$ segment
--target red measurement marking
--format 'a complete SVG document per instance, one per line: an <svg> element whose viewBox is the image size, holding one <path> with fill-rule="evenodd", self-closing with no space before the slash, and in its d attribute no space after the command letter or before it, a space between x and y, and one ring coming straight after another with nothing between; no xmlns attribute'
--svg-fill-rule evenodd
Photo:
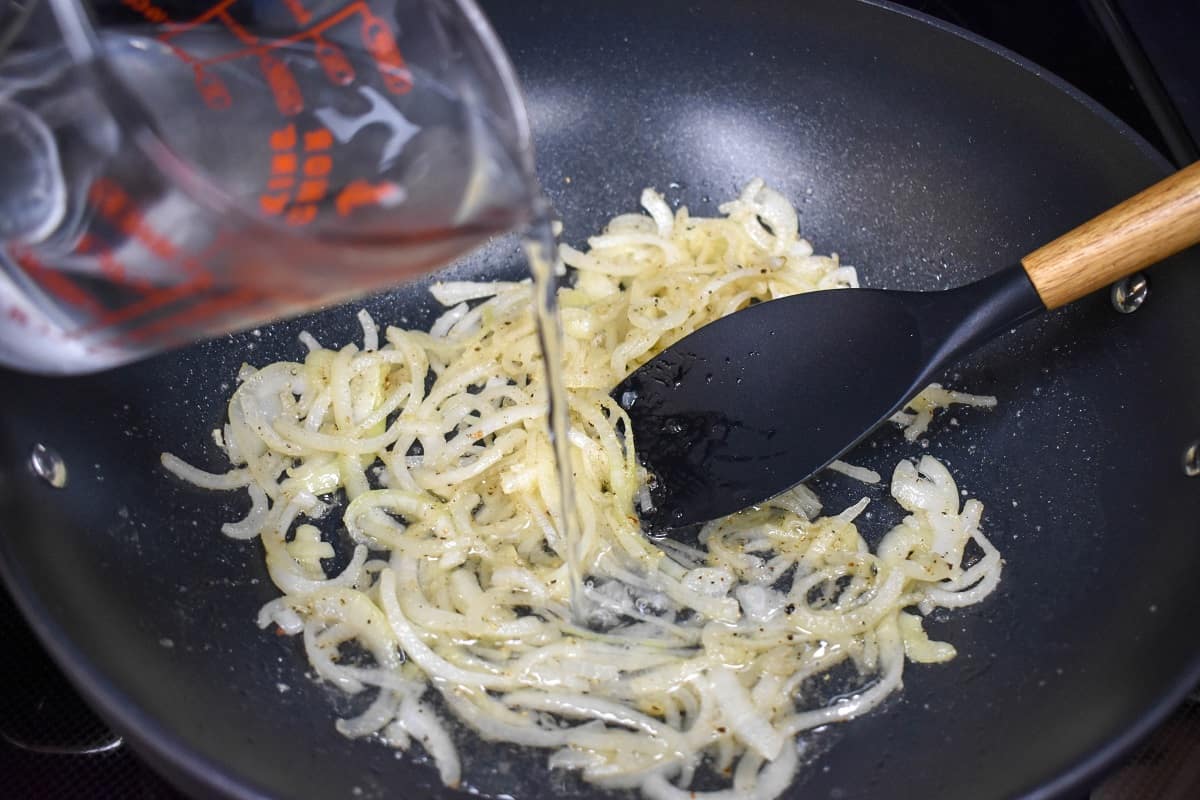
<svg viewBox="0 0 1200 800"><path fill-rule="evenodd" d="M223 236L218 235L207 248L197 253L194 258L189 258L184 261L185 268L195 276L191 281L172 287L149 292L139 301L114 311L110 311L101 316L88 326L76 332L77 337L105 327L114 327L186 299L193 298L212 287L213 283L212 275L203 269L200 263L225 247L226 242Z"/></svg>
<svg viewBox="0 0 1200 800"><path fill-rule="evenodd" d="M219 298L219 302L200 302L200 298L213 287L213 278L200 261L221 249L223 242L219 236L194 258L185 254L146 222L133 200L120 185L108 178L99 178L89 188L88 197L99 218L129 238L123 240L144 250L147 258L161 262L163 274L182 283L158 290L145 279L132 276L126 266L119 261L111 247L94 233L83 234L70 259L92 260L97 268L92 274L138 292L136 301L116 309L106 308L68 273L42 263L28 248L12 248L11 257L36 284L60 302L83 310L91 319L73 331L63 331L33 319L19 306L0 305L0 311L14 322L41 334L58 336L78 341L87 335L111 331L122 324L133 323L154 311L170 308L171 304L192 302L177 316L198 319L204 315L222 313L221 308L246 302L245 294ZM154 336L155 322L143 326L150 330L143 338Z"/></svg>
<svg viewBox="0 0 1200 800"><path fill-rule="evenodd" d="M155 24L161 24L169 21L169 16L165 11L148 0L121 0L122 4L126 7L141 15L148 21Z"/></svg>
<svg viewBox="0 0 1200 800"><path fill-rule="evenodd" d="M356 180L347 185L338 195L335 201L335 205L338 215L345 217L360 207L384 204L396 197L400 190L396 184L386 181L373 185L363 180Z"/></svg>
<svg viewBox="0 0 1200 800"><path fill-rule="evenodd" d="M118 229L139 243L149 252L159 259L166 261L174 260L177 256L177 250L171 242L159 234L146 223L140 211L131 208L123 214L116 222Z"/></svg>
<svg viewBox="0 0 1200 800"><path fill-rule="evenodd" d="M252 34L227 12L228 7L234 4L235 0L231 0L222 4L222 8L218 15L218 17L235 36L244 44L253 46L259 42L258 38Z"/></svg>
<svg viewBox="0 0 1200 800"><path fill-rule="evenodd" d="M136 301L117 309L106 309L95 303L92 322L70 335L77 337L104 328L118 325L204 291L212 285L213 279L198 258L192 258L183 253L166 237L149 224L135 202L119 184L107 177L100 177L89 188L88 199L99 217L140 247L151 258L161 263L165 274L181 282L160 290L143 278L132 276L129 269L117 259L111 247L94 235L84 235L75 251L80 255L95 254L102 275L114 283L132 289L140 296Z"/></svg>
<svg viewBox="0 0 1200 800"><path fill-rule="evenodd" d="M103 313L104 309L94 298L81 288L66 274L46 266L31 252L23 248L15 248L9 252L16 263L39 285L57 299L69 305L85 310L94 316Z"/></svg>
<svg viewBox="0 0 1200 800"><path fill-rule="evenodd" d="M316 155L306 159L304 163L304 175L311 177L320 177L328 175L332 169L333 163L331 157L324 155Z"/></svg>
<svg viewBox="0 0 1200 800"><path fill-rule="evenodd" d="M156 258L166 261L179 260L180 252L168 239L145 222L143 215L123 188L109 178L102 177L95 180L89 190L89 200L100 215L117 229L135 241ZM190 275L196 276L205 274L204 267L193 259L184 258L179 261Z"/></svg>
<svg viewBox="0 0 1200 800"><path fill-rule="evenodd" d="M340 48L324 39L319 37L315 37L315 54L321 66L330 82L336 85L345 86L353 82L356 76L354 69Z"/></svg>
<svg viewBox="0 0 1200 800"><path fill-rule="evenodd" d="M116 218L129 204L129 198L122 188L110 179L102 177L94 181L89 189L88 198L89 202L101 215L110 220Z"/></svg>
<svg viewBox="0 0 1200 800"><path fill-rule="evenodd" d="M231 107L232 99L228 88L218 76L205 70L201 62L195 59L185 50L170 42L168 34L160 34L159 41L167 45L178 58L186 64L193 67L194 80L203 100L208 107L214 110L225 110ZM166 11L156 6L147 0L121 0L122 5L139 14L150 23L158 25L170 24L171 20Z"/></svg>
<svg viewBox="0 0 1200 800"><path fill-rule="evenodd" d="M326 150L332 147L334 140L331 132L324 128L306 132L304 136L305 150L310 152Z"/></svg>
<svg viewBox="0 0 1200 800"><path fill-rule="evenodd" d="M152 292L154 287L145 280L131 277L123 264L117 260L110 248L90 233L85 233L81 238L75 250L77 255L94 255L99 261L101 274L110 281L115 284L131 287L138 292L144 294Z"/></svg>
<svg viewBox="0 0 1200 800"><path fill-rule="evenodd" d="M269 139L269 143L272 149L278 151L283 151L295 148L297 143L297 133L294 125L289 124L285 128L272 132Z"/></svg>
<svg viewBox="0 0 1200 800"><path fill-rule="evenodd" d="M332 148L334 141L332 134L324 128L304 132L301 138L293 123L271 133L269 141L272 150L271 163L271 175L267 183L267 190L259 198L259 207L270 216L282 216L288 225L298 227L311 223L317 215L319 203L324 200L328 190L327 177L333 166L332 158L323 152ZM297 147L302 138L303 154L297 152ZM303 180L298 180L301 173L305 176Z"/></svg>
<svg viewBox="0 0 1200 800"><path fill-rule="evenodd" d="M217 64L255 56L282 114L294 115L304 108L304 101L294 76L284 63L270 52L301 42L312 44L317 59L329 81L335 85L346 85L354 80L356 73L342 50L322 37L324 32L356 16L360 19L360 31L366 52L370 55L387 89L395 94L404 94L412 89L413 79L392 30L384 19L374 14L365 0L350 1L316 23L311 23L312 15L298 0L284 0L286 7L302 28L290 37L262 40L236 20L228 11L238 0L222 0L191 20L172 23L157 36L185 63L193 67L198 90L208 107L218 111L231 105L230 93L223 82L205 68ZM204 58L196 58L180 43L173 41L182 35L215 21L220 23L242 44L242 48ZM122 0L128 5L142 0Z"/></svg>
<svg viewBox="0 0 1200 800"><path fill-rule="evenodd" d="M232 97L225 83L216 75L207 71L202 67L197 65L193 67L195 82L203 100L208 107L214 110L226 110L232 106Z"/></svg>
<svg viewBox="0 0 1200 800"><path fill-rule="evenodd" d="M193 297L199 292L207 288L207 282L203 284L197 280L185 284L152 292L141 300L115 311L109 311L99 316L92 322L75 333L80 336L107 327L114 327L130 321L189 297Z"/></svg>
<svg viewBox="0 0 1200 800"><path fill-rule="evenodd" d="M306 180L300 184L296 197L297 202L302 203L314 203L319 201L324 197L326 190L326 182L317 180Z"/></svg>
<svg viewBox="0 0 1200 800"><path fill-rule="evenodd" d="M29 315L22 307L6 303L3 307L3 316L20 327L31 332L38 337L47 338L64 339L63 330L51 326L41 319L36 320Z"/></svg>
<svg viewBox="0 0 1200 800"><path fill-rule="evenodd" d="M101 275L115 284L131 288L138 293L144 295L153 294L154 286L144 279L131 276L126 268L114 255L110 247L90 233L85 233L81 238L75 250L76 255L94 255L99 262Z"/></svg>
<svg viewBox="0 0 1200 800"><path fill-rule="evenodd" d="M400 51L391 30L381 18L375 16L368 11L363 14L362 34L369 53L374 57L380 74L389 90L396 94L406 94L412 87L412 76Z"/></svg>
<svg viewBox="0 0 1200 800"><path fill-rule="evenodd" d="M299 86L294 76L283 61L269 52L263 52L259 54L260 66L274 97L276 106L282 115L293 116L304 109L304 101Z"/></svg>
<svg viewBox="0 0 1200 800"><path fill-rule="evenodd" d="M335 85L347 85L355 79L355 71L341 49L323 38L318 33L311 38L315 46L315 55L327 77ZM312 14L297 0L283 0L285 6L300 25L305 26L311 22Z"/></svg>
<svg viewBox="0 0 1200 800"><path fill-rule="evenodd" d="M271 163L272 172L277 174L290 175L296 172L298 163L296 155L292 153L273 155Z"/></svg>
<svg viewBox="0 0 1200 800"><path fill-rule="evenodd" d="M311 13L305 9L299 0L284 0L284 5L300 25L307 25L311 20Z"/></svg>
<svg viewBox="0 0 1200 800"><path fill-rule="evenodd" d="M277 216L283 213L287 207L289 202L289 197L286 193L281 195L272 194L259 197L260 208L267 214L271 216Z"/></svg>
<svg viewBox="0 0 1200 800"><path fill-rule="evenodd" d="M243 311L247 308L262 301L262 297L257 291L246 288L205 301L180 313L171 315L125 333L120 340L143 342L167 332L186 333L188 329L236 311Z"/></svg>

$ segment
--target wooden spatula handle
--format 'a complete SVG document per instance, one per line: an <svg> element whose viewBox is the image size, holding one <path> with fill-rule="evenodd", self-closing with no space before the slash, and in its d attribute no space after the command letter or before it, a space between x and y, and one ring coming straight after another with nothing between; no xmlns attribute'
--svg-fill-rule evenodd
<svg viewBox="0 0 1200 800"><path fill-rule="evenodd" d="M1048 310L1062 306L1136 271L1200 242L1200 161L1167 178L1034 251L1021 260L1023 265Z"/></svg>

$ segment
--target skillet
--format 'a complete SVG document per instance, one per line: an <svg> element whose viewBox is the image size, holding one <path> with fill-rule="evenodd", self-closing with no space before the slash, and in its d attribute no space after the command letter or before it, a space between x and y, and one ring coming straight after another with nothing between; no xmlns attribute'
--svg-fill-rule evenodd
<svg viewBox="0 0 1200 800"><path fill-rule="evenodd" d="M942 24L887 5L842 0L561 3L485 3L525 86L543 183L576 246L615 213L633 210L641 187L652 184L702 215L758 174L798 203L803 231L819 252L836 251L874 287L929 290L976 279L1168 173L1168 165L1145 142L1089 99L1008 52ZM909 666L903 692L863 720L818 734L789 797L1050 797L1081 793L1169 711L1200 678L1200 638L1190 634L1199 611L1200 479L1185 475L1182 453L1200 434L1200 261L1193 252L1150 269L1151 295L1136 314L1119 315L1101 295L1049 316L977 354L945 379L956 388L1000 396L996 412L956 413L962 426L935 429L926 450L884 430L847 459L889 474L897 459L928 451L949 462L962 488L984 500L986 528L1008 561L999 591L980 606L933 617L929 633L953 641L961 655L945 666ZM356 338L355 310L364 305L379 321L426 325L436 311L421 282L368 300L202 344L119 370L66 381L0 373L0 568L18 604L59 663L107 719L172 780L199 797L453 797L430 764L336 734L332 722L347 701L307 679L298 642L261 633L252 622L259 606L273 597L257 545L220 537L218 523L244 513L245 500L191 489L163 476L157 454L167 449L207 469L222 467L208 432L220 423L238 366L296 356L302 328L331 344ZM545 758L467 738L463 760L509 765L475 777L478 790L527 797L590 793L586 787L544 768ZM456 277L513 277L523 270L515 240L502 237L450 269ZM56 449L69 469L67 487L54 490L27 467L38 442ZM863 488L829 478L814 486L832 510L857 499ZM877 498L876 538L900 513Z"/></svg>

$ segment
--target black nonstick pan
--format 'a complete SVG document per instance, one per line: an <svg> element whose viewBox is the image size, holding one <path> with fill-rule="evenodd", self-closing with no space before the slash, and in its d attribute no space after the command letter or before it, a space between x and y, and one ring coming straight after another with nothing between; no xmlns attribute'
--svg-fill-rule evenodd
<svg viewBox="0 0 1200 800"><path fill-rule="evenodd" d="M615 213L634 209L641 187L652 184L697 213L709 213L753 176L762 176L799 204L803 232L820 252L837 251L872 286L935 290L981 277L1167 174L1167 162L1101 107L1010 54L961 32L888 6L841 0L677 3L613 0L605 3L493 2L485 5L524 82L543 182L576 245ZM1186 450L1200 438L1200 255L1191 252L1149 271L1149 295L1135 313L1119 314L1104 293L1054 313L979 353L944 379L956 388L999 396L997 411L957 414L961 426L937 425L925 448L884 430L848 458L888 474L897 459L928 451L949 462L962 487L985 502L985 527L1008 561L1000 589L980 606L934 617L930 633L955 643L960 656L946 665L908 667L903 692L864 719L814 735L813 758L800 772L789 797L977 798L1075 796L1167 713L1200 678L1200 477L1189 477ZM302 328L333 344L355 338L354 304L208 343L113 372L64 381L0 373L0 561L9 589L55 657L101 712L168 776L199 796L317 798L466 796L442 787L431 764L335 733L332 719L347 701L307 678L299 642L261 632L253 622L259 606L273 596L257 543L224 539L217 525L244 510L244 500L192 489L168 478L157 464L163 449L213 469L221 466L208 432L219 424L239 365L296 356ZM545 757L463 737L464 761L495 766L474 778L477 790L529 798L589 791L545 766ZM419 283L365 302L377 320L420 325L432 318L433 302ZM514 240L502 238L452 269L461 276L515 276L523 269ZM69 478L55 489L28 466L38 443L61 454ZM832 509L857 498L862 488L825 478L815 484ZM890 521L879 502L876 537Z"/></svg>

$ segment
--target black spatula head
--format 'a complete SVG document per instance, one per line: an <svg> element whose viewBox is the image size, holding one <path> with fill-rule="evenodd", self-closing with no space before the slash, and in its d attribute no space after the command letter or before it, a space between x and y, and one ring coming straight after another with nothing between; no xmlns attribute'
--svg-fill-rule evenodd
<svg viewBox="0 0 1200 800"><path fill-rule="evenodd" d="M757 304L708 325L675 344L630 375L613 393L630 415L638 456L654 478L650 487L655 508L642 514L650 530L669 530L723 516L769 498L812 475L862 439L918 392L947 360L1045 308L1019 265L967 287L939 293L845 290L815 292Z"/></svg>

